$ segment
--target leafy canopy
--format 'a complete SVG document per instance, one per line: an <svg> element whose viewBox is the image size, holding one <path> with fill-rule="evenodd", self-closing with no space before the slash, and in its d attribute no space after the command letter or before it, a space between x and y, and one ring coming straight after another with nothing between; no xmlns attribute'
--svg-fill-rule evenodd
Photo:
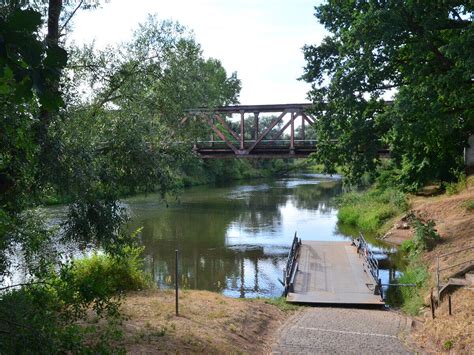
<svg viewBox="0 0 474 355"><path fill-rule="evenodd" d="M399 183L408 189L414 189L431 180L452 180L462 168L463 149L474 127L474 58L472 54L474 43L473 4L469 1L404 1L346 0L329 2L316 8L316 16L329 32L320 45L308 45L303 49L307 64L303 79L312 84L309 96L314 103L314 110L319 118L318 135L320 151L315 157L333 171L336 164L343 165L349 178L357 181L365 171L373 172L379 163L378 150L383 147L389 147ZM393 103L383 102L392 95Z"/></svg>

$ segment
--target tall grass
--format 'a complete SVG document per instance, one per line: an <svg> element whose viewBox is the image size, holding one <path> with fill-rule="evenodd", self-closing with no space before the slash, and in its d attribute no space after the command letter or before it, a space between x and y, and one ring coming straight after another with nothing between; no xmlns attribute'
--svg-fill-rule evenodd
<svg viewBox="0 0 474 355"><path fill-rule="evenodd" d="M408 207L408 203L405 194L395 189L379 189L373 188L365 192L352 192L344 194L338 201L340 208L339 207L338 218L341 223L355 226L366 232L379 232L386 222L392 218L406 211Z"/></svg>
<svg viewBox="0 0 474 355"><path fill-rule="evenodd" d="M390 306L399 307L406 313L412 315L417 315L423 307L424 305L423 295L427 292L429 276L427 268L416 260L412 260L406 268L401 276L398 278L397 283L404 285L416 285L414 286L391 286L388 291L386 301Z"/></svg>

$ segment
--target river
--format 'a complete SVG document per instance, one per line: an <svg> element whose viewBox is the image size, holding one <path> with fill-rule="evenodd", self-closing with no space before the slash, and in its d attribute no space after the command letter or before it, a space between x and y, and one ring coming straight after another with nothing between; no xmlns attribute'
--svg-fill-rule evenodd
<svg viewBox="0 0 474 355"><path fill-rule="evenodd" d="M224 185L195 187L186 189L178 199L165 205L158 195L137 196L126 200L131 213L131 230L143 227L139 235L145 248L145 267L160 288L169 288L174 284L175 250L179 250L180 287L215 291L231 297L272 297L281 295L282 287L279 281L282 277L282 271L295 231L302 240L338 241L349 240L355 231L338 225L335 197L341 193L341 183L339 178L315 174L303 174L284 178L229 183ZM382 281L388 281L388 270L381 270Z"/></svg>

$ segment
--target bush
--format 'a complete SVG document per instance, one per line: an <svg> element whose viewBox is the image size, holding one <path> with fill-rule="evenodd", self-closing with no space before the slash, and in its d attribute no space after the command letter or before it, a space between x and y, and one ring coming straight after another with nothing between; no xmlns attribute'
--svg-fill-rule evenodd
<svg viewBox="0 0 474 355"><path fill-rule="evenodd" d="M468 181L466 175L462 173L458 175L458 180L457 182L447 183L445 186L446 194L451 195L457 194L464 190L468 187Z"/></svg>
<svg viewBox="0 0 474 355"><path fill-rule="evenodd" d="M142 268L143 266L140 256L143 248L131 247L126 247L123 256L110 256L106 254L101 254L95 253L90 257L78 260L74 262L69 272L71 272L75 283L82 288L101 288L108 293L111 294L129 290L137 290L151 287L151 277L144 273Z"/></svg>
<svg viewBox="0 0 474 355"><path fill-rule="evenodd" d="M413 216L410 216L411 223L414 225L415 231L413 239L404 241L401 247L402 251L409 254L412 258L418 255L423 251L431 250L434 246L440 239L440 237L435 228L435 222L432 220L430 220L425 223L417 219Z"/></svg>
<svg viewBox="0 0 474 355"><path fill-rule="evenodd" d="M121 321L120 315L116 312L118 304L109 300L107 309L115 311L99 316L106 319L105 334L95 334L92 341L85 341L87 335L96 330L80 324L80 320L86 320L89 303L85 302L73 305L78 300L68 297L64 297L61 287L54 283L48 284L32 284L16 290L11 290L3 294L0 303L0 348L4 354L27 354L31 353L40 354L63 353L96 353L100 349L104 353L110 353L115 349L110 340L110 336L107 331L115 324ZM72 308L81 311L71 312ZM71 288L71 293L78 291Z"/></svg>
<svg viewBox="0 0 474 355"><path fill-rule="evenodd" d="M134 290L151 286L151 279L141 271L140 248L128 246L124 248L117 257L104 254L96 254L63 266L58 272L51 271L42 281L33 282L18 289L6 289L0 298L0 347L2 353L24 353L97 352L108 353L113 348L112 343L121 333L117 327L122 319L119 313L120 295L124 290ZM89 319L91 309L99 319L105 317L107 325L99 334L95 334L96 330L82 325L79 321ZM91 337L91 331L94 335L92 341L84 341Z"/></svg>

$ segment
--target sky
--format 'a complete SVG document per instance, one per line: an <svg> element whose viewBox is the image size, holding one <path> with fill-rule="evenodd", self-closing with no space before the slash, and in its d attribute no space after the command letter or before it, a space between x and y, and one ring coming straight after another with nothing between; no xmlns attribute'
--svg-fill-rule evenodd
<svg viewBox="0 0 474 355"><path fill-rule="evenodd" d="M128 41L139 23L143 23L149 14L156 14L160 20L172 19L192 30L198 43L202 46L204 56L219 59L228 73L236 72L242 83L240 98L240 104L275 104L307 102L307 93L310 88L309 84L296 80L302 75L305 64L302 48L305 44L319 44L326 33L314 16L314 7L319 2L314 0L161 0L112 0L102 3L101 8L89 11L77 12L74 18L73 29L70 39L79 44L95 41L97 47Z"/></svg>

